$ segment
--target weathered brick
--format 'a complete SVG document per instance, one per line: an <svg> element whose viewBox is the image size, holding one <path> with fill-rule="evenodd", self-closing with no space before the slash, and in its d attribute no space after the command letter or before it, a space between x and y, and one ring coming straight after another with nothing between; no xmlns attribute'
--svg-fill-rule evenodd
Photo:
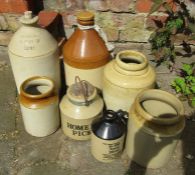
<svg viewBox="0 0 195 175"><path fill-rule="evenodd" d="M151 15L147 18L146 23L146 29L150 30L154 30L158 28L155 23L154 21L157 20L157 21L161 21L162 23L165 22L166 18L167 20L167 15L158 16L160 15L156 16L158 15Z"/></svg>
<svg viewBox="0 0 195 175"><path fill-rule="evenodd" d="M32 0L1 0L0 11L2 13L12 12L17 13L23 13L24 11L31 10L31 8L30 4L32 4Z"/></svg>
<svg viewBox="0 0 195 175"><path fill-rule="evenodd" d="M118 41L119 37L119 31L115 28L107 26L108 27L102 27L102 28L105 33L107 37L108 41Z"/></svg>
<svg viewBox="0 0 195 175"><path fill-rule="evenodd" d="M152 32L150 31L149 31L142 29L135 28L131 28L131 29L128 30L128 29L120 31L120 36L119 34L120 41L124 41L139 42L148 42L148 40Z"/></svg>
<svg viewBox="0 0 195 175"><path fill-rule="evenodd" d="M8 24L4 16L5 15L0 15L0 30L8 30Z"/></svg>
<svg viewBox="0 0 195 175"><path fill-rule="evenodd" d="M67 0L63 3L65 3L66 9L67 10L73 10L84 9L84 1L78 0Z"/></svg>
<svg viewBox="0 0 195 175"><path fill-rule="evenodd" d="M39 20L38 22L39 26L40 26L46 29L56 38L58 38L60 34L59 32L59 28L63 26L60 26L60 19L61 21L60 15L59 13L52 11L41 11L38 16L39 16Z"/></svg>
<svg viewBox="0 0 195 175"><path fill-rule="evenodd" d="M66 11L62 13L61 12L63 22L66 29L67 28L72 28L72 26L77 24L76 13L76 11L72 11L68 12L70 11Z"/></svg>
<svg viewBox="0 0 195 175"><path fill-rule="evenodd" d="M138 43L127 42L123 43L115 43L114 55L115 53L116 55L119 51L126 50L136 50L143 53L147 55L151 54L151 45L148 43Z"/></svg>
<svg viewBox="0 0 195 175"><path fill-rule="evenodd" d="M150 0L137 0L136 2L136 6L135 7L137 12L140 13L148 13L149 12L152 5L152 1Z"/></svg>
<svg viewBox="0 0 195 175"><path fill-rule="evenodd" d="M149 12L151 8L153 3L152 0L137 0L136 3L135 8L138 13L147 13ZM173 0L167 0L167 1L174 12L175 10L176 12L177 7L175 3L174 4ZM161 6L158 11L161 12L165 12L165 9Z"/></svg>
<svg viewBox="0 0 195 175"><path fill-rule="evenodd" d="M45 0L43 1L44 5L44 9L47 10L53 10L58 12L62 12L66 10L66 8L65 1L63 0Z"/></svg>
<svg viewBox="0 0 195 175"><path fill-rule="evenodd" d="M7 13L4 13L5 18L8 24L8 29L12 31L16 31L21 25L20 21L19 23L19 18L23 15L19 14Z"/></svg>
<svg viewBox="0 0 195 175"><path fill-rule="evenodd" d="M3 46L8 46L9 43L13 35L13 33L9 31L5 31L7 32L0 32L0 45Z"/></svg>
<svg viewBox="0 0 195 175"><path fill-rule="evenodd" d="M104 11L108 11L109 9L108 4L106 0L90 0L86 1L85 5L87 9L91 10Z"/></svg>
<svg viewBox="0 0 195 175"><path fill-rule="evenodd" d="M107 0L108 2L109 9L116 12L128 12L132 11L132 7L134 6L134 1L132 0Z"/></svg>

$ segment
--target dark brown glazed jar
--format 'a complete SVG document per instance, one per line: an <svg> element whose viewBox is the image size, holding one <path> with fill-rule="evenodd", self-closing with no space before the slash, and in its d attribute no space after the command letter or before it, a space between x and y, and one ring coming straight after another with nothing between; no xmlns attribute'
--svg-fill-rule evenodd
<svg viewBox="0 0 195 175"><path fill-rule="evenodd" d="M109 61L110 55L106 47L105 43L98 33L94 28L94 14L90 12L86 11L82 11L77 14L77 17L78 27L69 39L65 44L63 50L64 61L65 69L65 73L66 83L68 86L74 83L75 77L79 75L81 79L89 81L92 84L98 88L102 89L102 81L103 69L106 63Z"/></svg>

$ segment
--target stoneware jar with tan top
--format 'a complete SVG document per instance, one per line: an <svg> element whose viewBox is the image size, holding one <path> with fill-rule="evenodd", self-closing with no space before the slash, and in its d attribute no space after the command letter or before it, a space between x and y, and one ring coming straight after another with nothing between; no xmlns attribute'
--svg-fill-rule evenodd
<svg viewBox="0 0 195 175"><path fill-rule="evenodd" d="M115 112L111 110L107 110L106 112L105 110L103 117L100 118L95 120L92 124L92 128L91 147L91 152L94 157L98 160L102 162L111 162L119 158L123 150L124 146L124 141L126 133L126 125L128 113L121 110Z"/></svg>
<svg viewBox="0 0 195 175"><path fill-rule="evenodd" d="M58 101L58 96L55 92L54 82L49 78L47 77L33 77L24 81L21 86L20 90L19 101L25 128L26 131L30 134L37 137L41 137L49 135L56 131L58 129L60 122L59 116Z"/></svg>
<svg viewBox="0 0 195 175"><path fill-rule="evenodd" d="M65 68L65 72L66 84L69 86L74 83L75 76L80 76L81 79L88 81L94 86L102 90L102 82L103 70L106 63L108 63L110 56L105 44L105 43L98 33L94 28L94 14L90 12L86 11L82 11L77 14L78 27L69 39L65 44L63 50L64 62Z"/></svg>
<svg viewBox="0 0 195 175"><path fill-rule="evenodd" d="M153 90L146 90L138 94L132 107L129 114L128 131L126 145L126 151L129 157L134 161L142 166L149 168L159 168L165 165L169 160L174 150L183 130L185 125L184 112L184 108L182 103L173 95L167 92L160 90Z"/></svg>
<svg viewBox="0 0 195 175"><path fill-rule="evenodd" d="M103 105L103 101L99 95L98 96L96 88L86 81L81 81L77 76L75 82L75 83L70 86L67 91L67 93L62 99L60 103L61 119L62 127L64 134L73 139L78 140L86 140L90 139L91 133L91 124L93 120L101 116L102 115Z"/></svg>
<svg viewBox="0 0 195 175"><path fill-rule="evenodd" d="M156 78L154 70L149 64L147 59L142 53L135 51L129 50L125 50L120 52L116 55L116 58L106 65L105 70L104 68L103 87L103 95L106 105L108 109L117 110L121 109L126 111L130 111L129 110L137 94L144 89L148 89L156 87L155 86L155 78Z"/></svg>
<svg viewBox="0 0 195 175"><path fill-rule="evenodd" d="M60 88L60 81L58 51L58 47L57 42L50 33L46 30L37 26L38 16L33 17L31 11L27 11L20 19L21 24L22 22L22 27L17 30L11 40L8 47L8 51L12 69L14 76L18 92L22 82L31 77L36 76L46 76L54 80L56 88Z"/></svg>

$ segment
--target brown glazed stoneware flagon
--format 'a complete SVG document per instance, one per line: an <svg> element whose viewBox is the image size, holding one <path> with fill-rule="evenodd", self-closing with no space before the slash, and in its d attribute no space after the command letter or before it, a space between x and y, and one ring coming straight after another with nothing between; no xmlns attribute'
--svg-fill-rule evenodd
<svg viewBox="0 0 195 175"><path fill-rule="evenodd" d="M183 104L173 95L167 92L160 90L150 89L152 90L145 90L137 95L135 101L130 110L129 116L127 137L126 146L126 151L129 157L134 161L142 166L149 168L159 168L165 165L169 160L174 150L183 130L185 125L184 110Z"/></svg>
<svg viewBox="0 0 195 175"><path fill-rule="evenodd" d="M105 43L98 33L94 28L94 14L90 12L86 11L81 12L77 14L78 27L69 39L65 44L63 50L64 61L66 82L68 86L69 86L74 83L74 80L75 76L80 76L81 79L88 81L93 85L98 88L102 89L102 81L103 69L105 65L109 60L110 56L105 44Z"/></svg>

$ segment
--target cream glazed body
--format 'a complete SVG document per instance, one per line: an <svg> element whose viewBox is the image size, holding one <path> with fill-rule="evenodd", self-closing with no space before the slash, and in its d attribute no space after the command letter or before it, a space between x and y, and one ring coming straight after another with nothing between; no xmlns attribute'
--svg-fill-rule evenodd
<svg viewBox="0 0 195 175"><path fill-rule="evenodd" d="M58 96L55 92L54 87L54 82L50 79L47 77L32 77L23 82L21 86L20 91L19 99L22 115L25 128L26 131L30 134L37 137L43 137L51 134L57 130L60 124L59 115L58 102L59 104Z"/></svg>
<svg viewBox="0 0 195 175"><path fill-rule="evenodd" d="M94 119L98 118L102 115L103 105L103 101L99 95L98 96L97 92L96 88L95 88L90 85L89 85L87 89L92 89L88 93L89 96L87 96L87 103L85 100L82 94L78 93L83 91L80 89L78 90L77 84L73 84L68 88L67 93L68 94L64 96L61 101L60 104L61 119L62 127L64 134L73 139L78 140L86 140L90 139L91 135L91 124ZM80 92L78 92L74 90L76 89Z"/></svg>
<svg viewBox="0 0 195 175"><path fill-rule="evenodd" d="M107 108L115 111L121 109L126 111L130 111L129 110L137 94L141 91L145 89L150 89L155 87L155 83L156 77L154 69L150 66L147 59L144 55L139 52L130 50L126 50L119 52L116 56L116 58L106 65L105 70L104 68L103 85L103 95L105 102Z"/></svg>
<svg viewBox="0 0 195 175"><path fill-rule="evenodd" d="M18 92L21 84L28 78L35 76L46 76L54 80L58 89L60 86L59 59L58 47L57 42L49 32L37 26L38 17L33 17L31 12L27 11L23 17L20 20L23 25L14 35L11 40L8 47L8 51L11 64Z"/></svg>
<svg viewBox="0 0 195 175"><path fill-rule="evenodd" d="M152 89L150 90L146 90L138 94L132 107L129 114L128 128L126 144L126 151L129 157L134 161L142 166L149 168L159 168L164 166L170 159L176 147L176 145L180 137L185 126L184 110L183 105L175 96L167 92L160 90L156 90Z"/></svg>

